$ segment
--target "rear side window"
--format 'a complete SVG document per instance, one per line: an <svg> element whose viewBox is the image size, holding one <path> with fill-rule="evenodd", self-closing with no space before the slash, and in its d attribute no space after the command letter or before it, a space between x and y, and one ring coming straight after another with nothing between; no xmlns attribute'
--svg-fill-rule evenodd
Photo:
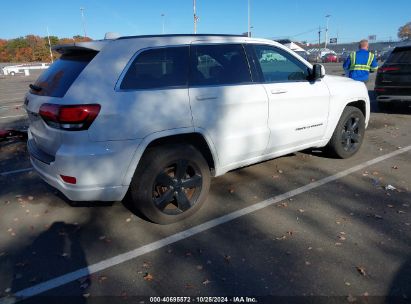
<svg viewBox="0 0 411 304"><path fill-rule="evenodd" d="M58 97L63 97L73 83L88 64L95 56L98 52L81 52L79 53L73 53L61 56L59 60L55 61L49 68L42 73L34 84L42 89L37 91L31 89L30 93L43 96Z"/></svg>
<svg viewBox="0 0 411 304"><path fill-rule="evenodd" d="M248 64L242 44L222 44L220 45L194 45L191 47L190 72L190 85L194 86L209 85L222 85L233 84L250 83L252 80Z"/></svg>
<svg viewBox="0 0 411 304"><path fill-rule="evenodd" d="M132 63L126 73L120 86L120 89L127 90L148 89L152 89L187 86L189 53L189 46L184 47L176 47L153 49L147 50L138 55Z"/></svg>
<svg viewBox="0 0 411 304"><path fill-rule="evenodd" d="M401 48L399 49L394 49L387 61L388 63L397 64L411 64L411 48Z"/></svg>

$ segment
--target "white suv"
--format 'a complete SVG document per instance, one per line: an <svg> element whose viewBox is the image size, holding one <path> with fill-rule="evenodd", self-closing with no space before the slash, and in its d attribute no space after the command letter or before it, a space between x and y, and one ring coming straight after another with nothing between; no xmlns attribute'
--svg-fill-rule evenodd
<svg viewBox="0 0 411 304"><path fill-rule="evenodd" d="M171 223L182 219L198 210L205 200L210 186L210 176L218 176L234 169L311 147L327 147L339 157L348 158L359 150L370 115L369 97L365 85L347 78L325 75L324 66L311 64L280 44L269 40L223 35L164 35L160 36L137 36L59 46L54 48L63 55L31 85L25 102L30 122L28 146L33 166L44 180L65 194L69 199L79 201L111 201L122 200L128 190L136 208L151 220L158 223Z"/></svg>

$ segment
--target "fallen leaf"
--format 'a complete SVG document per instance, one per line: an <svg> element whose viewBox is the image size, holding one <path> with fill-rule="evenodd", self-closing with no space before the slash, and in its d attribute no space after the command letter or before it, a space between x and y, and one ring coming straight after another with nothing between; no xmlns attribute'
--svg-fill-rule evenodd
<svg viewBox="0 0 411 304"><path fill-rule="evenodd" d="M203 285L207 285L211 283L212 282L207 279L202 282Z"/></svg>
<svg viewBox="0 0 411 304"><path fill-rule="evenodd" d="M362 266L357 266L356 268L359 273L363 276L366 276L367 275L366 272L365 268Z"/></svg>
<svg viewBox="0 0 411 304"><path fill-rule="evenodd" d="M298 210L300 213L304 213L306 211L302 209L298 209Z"/></svg>
<svg viewBox="0 0 411 304"><path fill-rule="evenodd" d="M347 286L351 286L351 283L349 282L345 282L346 287Z"/></svg>
<svg viewBox="0 0 411 304"><path fill-rule="evenodd" d="M126 221L126 222L130 222L131 220L131 218L127 218Z"/></svg>
<svg viewBox="0 0 411 304"><path fill-rule="evenodd" d="M337 242L336 241L335 246L341 246L343 244L339 242Z"/></svg>
<svg viewBox="0 0 411 304"><path fill-rule="evenodd" d="M90 293L85 293L82 295L85 299L86 298L90 297Z"/></svg>
<svg viewBox="0 0 411 304"><path fill-rule="evenodd" d="M143 276L144 280L148 281L152 281L153 280L153 276L149 273L145 273L144 278Z"/></svg>
<svg viewBox="0 0 411 304"><path fill-rule="evenodd" d="M195 286L189 283L186 283L184 287L186 289L193 289L194 287Z"/></svg>
<svg viewBox="0 0 411 304"><path fill-rule="evenodd" d="M393 186L389 184L390 185L386 185L385 188L385 190L389 190L392 191L396 190L396 187Z"/></svg>
<svg viewBox="0 0 411 304"><path fill-rule="evenodd" d="M377 219L383 219L383 217L377 214L376 214L373 216Z"/></svg>
<svg viewBox="0 0 411 304"><path fill-rule="evenodd" d="M397 213L400 214L404 214L407 212L400 210L398 210Z"/></svg>
<svg viewBox="0 0 411 304"><path fill-rule="evenodd" d="M312 264L308 261L305 261L305 265L310 265Z"/></svg>
<svg viewBox="0 0 411 304"><path fill-rule="evenodd" d="M146 261L145 262L144 260L143 265L142 267L147 269L148 268L152 267L151 266L151 263Z"/></svg>
<svg viewBox="0 0 411 304"><path fill-rule="evenodd" d="M388 203L387 207L391 208L395 207L393 205L389 204Z"/></svg>
<svg viewBox="0 0 411 304"><path fill-rule="evenodd" d="M339 239L343 241L346 240L346 237L345 237L341 235L337 236L339 237Z"/></svg>
<svg viewBox="0 0 411 304"><path fill-rule="evenodd" d="M284 172L282 170L278 170L278 173L282 174Z"/></svg>
<svg viewBox="0 0 411 304"><path fill-rule="evenodd" d="M285 240L286 238L286 236L284 235L280 237L276 237L276 240Z"/></svg>
<svg viewBox="0 0 411 304"><path fill-rule="evenodd" d="M355 297L350 294L349 294L347 298L347 301L350 303L356 302L357 300Z"/></svg>

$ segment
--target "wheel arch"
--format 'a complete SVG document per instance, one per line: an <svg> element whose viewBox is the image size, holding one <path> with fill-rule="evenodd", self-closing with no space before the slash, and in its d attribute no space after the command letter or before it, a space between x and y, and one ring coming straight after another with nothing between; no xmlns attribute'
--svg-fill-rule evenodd
<svg viewBox="0 0 411 304"><path fill-rule="evenodd" d="M184 143L192 145L203 155L209 166L212 176L215 175L216 168L218 168L218 157L213 143L209 137L199 129L193 130L193 128L185 128L177 130L170 130L154 133L144 138L137 149L130 163L123 180L123 185L129 185L141 159L147 151L149 149L168 144L179 144Z"/></svg>

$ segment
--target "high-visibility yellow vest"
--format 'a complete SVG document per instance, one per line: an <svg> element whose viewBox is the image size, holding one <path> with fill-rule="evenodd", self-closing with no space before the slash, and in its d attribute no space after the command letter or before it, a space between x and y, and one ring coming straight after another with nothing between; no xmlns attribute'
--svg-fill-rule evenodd
<svg viewBox="0 0 411 304"><path fill-rule="evenodd" d="M358 70L367 71L373 70L373 68L371 68L371 65L374 59L374 54L370 52L369 51L368 58L366 65L360 64L356 64L356 52L351 52L350 55L350 63L351 61L350 67L350 71Z"/></svg>

